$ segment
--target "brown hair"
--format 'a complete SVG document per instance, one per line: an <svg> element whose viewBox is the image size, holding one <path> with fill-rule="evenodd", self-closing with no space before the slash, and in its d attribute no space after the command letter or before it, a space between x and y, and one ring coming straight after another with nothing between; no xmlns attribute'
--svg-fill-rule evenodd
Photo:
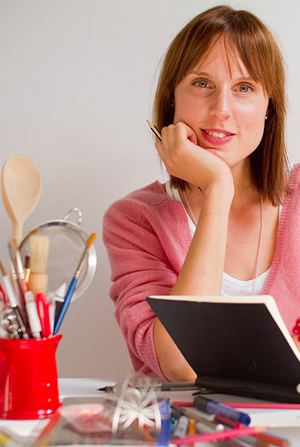
<svg viewBox="0 0 300 447"><path fill-rule="evenodd" d="M154 122L159 129L173 123L174 113L173 101L175 88L188 72L199 60L205 56L216 39L223 35L226 41L239 57L254 80L261 83L269 98L268 114L262 139L255 151L250 156L250 165L252 181L256 188L262 192L264 198L270 201L275 206L282 202L286 189L288 165L285 143L285 77L283 59L277 44L268 28L254 15L244 10L235 10L228 6L216 6L196 16L180 31L171 44L167 52L163 65L157 87L154 104ZM171 181L174 186L184 189L188 186L184 180L171 176Z"/></svg>

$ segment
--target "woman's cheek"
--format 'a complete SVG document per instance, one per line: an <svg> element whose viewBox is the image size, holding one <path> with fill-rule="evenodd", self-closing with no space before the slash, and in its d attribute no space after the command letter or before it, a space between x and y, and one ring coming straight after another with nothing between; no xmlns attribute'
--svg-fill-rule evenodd
<svg viewBox="0 0 300 447"><path fill-rule="evenodd" d="M204 100L200 98L196 98L191 95L183 95L177 100L175 96L175 103L174 124L179 122L183 122L189 125L193 128L199 126L199 124L205 122L205 114L207 116L208 106Z"/></svg>

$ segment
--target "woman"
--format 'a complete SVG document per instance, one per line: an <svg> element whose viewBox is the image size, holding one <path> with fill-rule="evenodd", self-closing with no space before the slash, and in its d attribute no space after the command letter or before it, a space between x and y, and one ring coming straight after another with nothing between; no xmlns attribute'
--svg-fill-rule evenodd
<svg viewBox="0 0 300 447"><path fill-rule="evenodd" d="M116 305L116 316L127 341L134 367L145 373L152 372L169 380L195 380L195 375L160 322L156 319L145 300L148 295L237 295L270 294L275 298L287 327L291 328L297 316L300 259L297 245L300 223L300 207L296 191L300 184L297 166L289 176L284 137L285 101L283 61L277 45L268 29L255 16L245 11L236 11L227 6L218 6L198 15L182 29L170 46L163 65L155 97L154 122L161 131L163 140L155 143L158 152L170 175L170 181L163 185L157 182L133 193L112 205L106 214L104 224L104 239L111 262L113 283L111 297Z"/></svg>

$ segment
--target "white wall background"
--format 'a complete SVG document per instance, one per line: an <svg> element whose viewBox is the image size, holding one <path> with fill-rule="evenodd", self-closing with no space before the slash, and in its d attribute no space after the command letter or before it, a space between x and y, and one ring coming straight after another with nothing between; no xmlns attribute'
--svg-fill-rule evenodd
<svg viewBox="0 0 300 447"><path fill-rule="evenodd" d="M84 214L83 228L88 232L97 231L98 266L95 279L85 295L73 304L63 324L64 337L58 352L59 373L61 377L101 377L121 379L131 368L125 344L115 323L112 304L108 297L110 274L108 261L101 239L103 213L111 202L132 190L163 176L146 120L151 114L152 100L159 64L170 41L189 19L201 11L223 2L203 0L0 0L0 160L1 166L9 156L20 154L27 155L39 165L43 178L43 193L39 204L24 226L26 230L49 219L62 218L69 208L76 206L81 208ZM299 25L300 5L299 0L287 0L283 3L277 0L239 0L225 3L255 12L271 28L280 42L287 63L289 105L288 128L288 144L291 161L299 160L300 61L298 52L300 35ZM0 207L1 236L0 241L0 257L6 259L6 245L11 233L10 223L4 209Z"/></svg>

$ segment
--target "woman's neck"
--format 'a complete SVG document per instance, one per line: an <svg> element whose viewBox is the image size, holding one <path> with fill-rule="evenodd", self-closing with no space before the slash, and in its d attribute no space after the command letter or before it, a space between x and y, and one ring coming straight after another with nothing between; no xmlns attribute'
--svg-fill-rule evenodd
<svg viewBox="0 0 300 447"><path fill-rule="evenodd" d="M236 165L231 168L231 172L232 174L235 191L237 193L245 191L250 187L252 183L251 178L250 162L247 160L243 160L243 161Z"/></svg>
<svg viewBox="0 0 300 447"><path fill-rule="evenodd" d="M233 178L234 187L234 191L233 204L251 203L253 200L257 200L257 196L258 192L251 179L250 164L248 160L244 160L243 162L233 167L231 170Z"/></svg>

